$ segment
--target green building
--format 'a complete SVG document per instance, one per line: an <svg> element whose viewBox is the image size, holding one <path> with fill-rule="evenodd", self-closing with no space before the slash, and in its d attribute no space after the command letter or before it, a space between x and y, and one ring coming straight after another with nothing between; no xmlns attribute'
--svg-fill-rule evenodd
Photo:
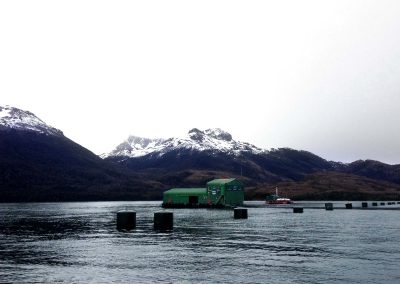
<svg viewBox="0 0 400 284"><path fill-rule="evenodd" d="M229 179L216 179L207 183L206 188L174 188L164 192L163 199L163 207L175 208L212 207L222 207L220 208L229 207L242 206L244 198L244 188L242 183L236 179L233 178Z"/></svg>
<svg viewBox="0 0 400 284"><path fill-rule="evenodd" d="M242 206L244 198L244 189L243 185L239 180L232 178L228 179L216 179L211 181L207 183L207 194L213 204L221 204L224 206Z"/></svg>

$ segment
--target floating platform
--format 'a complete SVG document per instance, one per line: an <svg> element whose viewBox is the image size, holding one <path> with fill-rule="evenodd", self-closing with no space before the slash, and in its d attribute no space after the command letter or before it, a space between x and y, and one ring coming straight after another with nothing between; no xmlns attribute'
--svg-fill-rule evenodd
<svg viewBox="0 0 400 284"><path fill-rule="evenodd" d="M163 203L162 206L164 208L178 208L176 209L189 208L193 209L198 208L214 208L223 209L228 208L228 207L221 204L215 204L217 205L211 204L205 204L183 203Z"/></svg>
<svg viewBox="0 0 400 284"><path fill-rule="evenodd" d="M397 204L397 202L387 201L383 202L379 201L367 201L369 202L363 201L294 201L293 204L267 204L263 201L245 201L243 207L262 208L268 208L285 209L283 208L291 209L295 207L301 207L305 209L326 209L325 205L327 202L332 203L334 209L346 209L346 204L350 204L353 206L350 208L357 210L357 209L364 210L400 210L400 205ZM368 207L363 207L362 203L368 203ZM376 206L372 206L373 203L383 204ZM392 205L389 206L385 206L389 203Z"/></svg>

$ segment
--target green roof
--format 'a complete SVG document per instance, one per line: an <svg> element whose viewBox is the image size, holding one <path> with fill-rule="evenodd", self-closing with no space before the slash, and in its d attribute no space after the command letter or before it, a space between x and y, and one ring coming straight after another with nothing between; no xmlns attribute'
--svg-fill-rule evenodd
<svg viewBox="0 0 400 284"><path fill-rule="evenodd" d="M172 188L172 189L165 191L164 194L183 195L198 195L207 194L207 189L205 188Z"/></svg>
<svg viewBox="0 0 400 284"><path fill-rule="evenodd" d="M224 184L229 183L237 179L233 178L230 178L228 179L215 179L207 183L207 184L211 185L216 184Z"/></svg>

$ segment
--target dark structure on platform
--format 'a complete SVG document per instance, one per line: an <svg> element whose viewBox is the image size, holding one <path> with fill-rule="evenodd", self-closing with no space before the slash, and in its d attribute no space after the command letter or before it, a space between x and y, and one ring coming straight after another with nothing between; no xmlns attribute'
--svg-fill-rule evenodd
<svg viewBox="0 0 400 284"><path fill-rule="evenodd" d="M346 205L345 203L345 208L348 209L352 209L353 208L352 203L347 203Z"/></svg>
<svg viewBox="0 0 400 284"><path fill-rule="evenodd" d="M329 211L332 211L333 209L333 203L325 203L325 209Z"/></svg>
<svg viewBox="0 0 400 284"><path fill-rule="evenodd" d="M241 206L243 205L244 197L244 189L243 185L239 180L232 178L228 179L216 179L207 183L206 188L173 188L163 193L163 202L162 206L165 208L225 208Z"/></svg>

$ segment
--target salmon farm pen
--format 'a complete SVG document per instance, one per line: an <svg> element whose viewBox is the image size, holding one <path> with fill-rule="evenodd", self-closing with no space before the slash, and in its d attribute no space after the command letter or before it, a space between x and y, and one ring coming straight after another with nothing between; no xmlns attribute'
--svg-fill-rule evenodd
<svg viewBox="0 0 400 284"><path fill-rule="evenodd" d="M173 188L163 193L163 202L162 206L165 208L231 208L239 206L243 206L244 194L244 189L243 185L239 180L232 178L228 179L216 179L211 181L206 184L206 188Z"/></svg>

